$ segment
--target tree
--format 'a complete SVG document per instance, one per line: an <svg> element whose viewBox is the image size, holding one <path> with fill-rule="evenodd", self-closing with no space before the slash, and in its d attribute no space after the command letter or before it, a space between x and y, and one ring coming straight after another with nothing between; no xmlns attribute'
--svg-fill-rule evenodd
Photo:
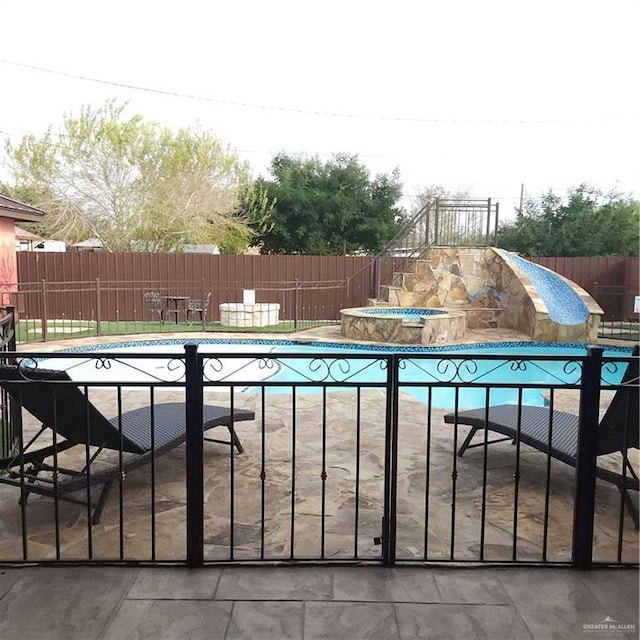
<svg viewBox="0 0 640 640"><path fill-rule="evenodd" d="M470 198L468 189L452 191L441 185L430 185L425 187L414 196L413 213L416 213L426 205L433 202L438 199L451 199Z"/></svg>
<svg viewBox="0 0 640 640"><path fill-rule="evenodd" d="M338 154L324 164L318 158L298 159L279 153L272 161L271 168L272 180L258 179L254 187L256 193L267 194L272 206L271 214L262 218L253 242L260 247L262 253L293 253L323 255L335 255L379 251L394 235L402 212L397 203L401 196L401 188L396 171L391 176L379 175L372 180L367 169L359 163L356 156ZM264 212L264 207L253 209L259 213Z"/></svg>
<svg viewBox="0 0 640 640"><path fill-rule="evenodd" d="M527 199L522 212L518 212L515 220L502 225L499 231L498 244L502 248L530 256L605 256L612 255L629 256L638 255L640 224L640 202L616 192L605 193L585 183L569 190L566 203L550 190L539 200Z"/></svg>
<svg viewBox="0 0 640 640"><path fill-rule="evenodd" d="M28 194L27 202L48 212L36 231L45 237L72 242L93 238L101 240L105 249L111 251L179 251L185 243L218 245L222 251L236 252L246 248L252 234L246 218L240 215L240 202L258 203L251 195L252 181L247 165L226 149L214 135L199 128L181 129L176 133L135 116L128 119L123 118L124 107L109 101L102 109L83 108L78 117L66 116L57 136L49 129L43 137L25 136L16 147L7 142L8 165L14 178L13 194ZM254 217L260 218L260 211L254 211Z"/></svg>

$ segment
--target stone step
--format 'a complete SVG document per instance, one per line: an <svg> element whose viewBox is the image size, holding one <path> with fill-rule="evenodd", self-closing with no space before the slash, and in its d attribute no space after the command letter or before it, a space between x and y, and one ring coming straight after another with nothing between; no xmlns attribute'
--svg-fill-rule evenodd
<svg viewBox="0 0 640 640"><path fill-rule="evenodd" d="M500 308L475 306L472 304L461 304L459 305L448 305L442 310L460 311L464 311L465 315L466 327L469 329L498 328L500 316L504 313L504 309Z"/></svg>
<svg viewBox="0 0 640 640"><path fill-rule="evenodd" d="M385 300L380 299L376 298L368 298L367 301L367 306L372 307L384 307L389 306L389 303Z"/></svg>
<svg viewBox="0 0 640 640"><path fill-rule="evenodd" d="M422 290L436 286L437 280L430 271L423 275L411 272L394 272L390 286L394 286L409 291L413 291L416 287Z"/></svg>
<svg viewBox="0 0 640 640"><path fill-rule="evenodd" d="M391 285L383 285L381 288L381 294L382 298L386 303L387 305L398 306L402 306L399 301L399 293L402 292L402 287Z"/></svg>

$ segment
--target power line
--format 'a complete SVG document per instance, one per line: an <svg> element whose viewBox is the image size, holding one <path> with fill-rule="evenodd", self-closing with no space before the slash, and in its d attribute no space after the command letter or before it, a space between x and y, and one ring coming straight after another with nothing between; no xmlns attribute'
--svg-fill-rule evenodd
<svg viewBox="0 0 640 640"><path fill-rule="evenodd" d="M187 99L238 107L281 112L320 117L402 122L445 124L515 125L526 124L561 124L584 123L615 121L629 121L640 120L640 116L625 118L545 119L464 119L430 118L390 116L377 116L362 114L354 114L313 110L240 102L142 86L102 79L84 75L71 73L4 59L0 59L0 63L83 81L172 97Z"/></svg>
<svg viewBox="0 0 640 640"><path fill-rule="evenodd" d="M285 151L281 148L277 149L255 149L233 148L233 151L238 154L265 154L276 155L282 152L289 156L312 156L325 157L334 156L339 154L350 155L354 155L360 158L402 158L402 153L392 153L376 152L363 154L359 152L349 152L343 151L339 152L333 151ZM15 138L27 136L43 136L47 135L61 139L68 137L68 134L51 131L44 132L42 131L31 131L11 132L0 129L0 134L10 138Z"/></svg>

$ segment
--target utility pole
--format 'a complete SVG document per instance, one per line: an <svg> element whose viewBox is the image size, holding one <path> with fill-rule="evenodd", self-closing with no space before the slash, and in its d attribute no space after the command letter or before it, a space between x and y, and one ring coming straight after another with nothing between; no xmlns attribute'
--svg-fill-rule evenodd
<svg viewBox="0 0 640 640"><path fill-rule="evenodd" d="M520 215L522 215L523 204L524 188L524 183L521 183L521 187L519 204L518 213Z"/></svg>

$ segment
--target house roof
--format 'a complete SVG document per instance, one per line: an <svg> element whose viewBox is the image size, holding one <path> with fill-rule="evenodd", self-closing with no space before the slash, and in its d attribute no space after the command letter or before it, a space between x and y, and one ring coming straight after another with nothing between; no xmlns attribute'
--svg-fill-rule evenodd
<svg viewBox="0 0 640 640"><path fill-rule="evenodd" d="M15 228L15 238L18 240L41 240L43 239L39 236L23 229L22 229L16 225Z"/></svg>
<svg viewBox="0 0 640 640"><path fill-rule="evenodd" d="M103 243L100 239L92 238L72 244L71 247L82 248L94 248L99 249L103 247Z"/></svg>
<svg viewBox="0 0 640 640"><path fill-rule="evenodd" d="M39 222L45 214L45 212L39 209L0 194L0 217L11 218L18 221Z"/></svg>

